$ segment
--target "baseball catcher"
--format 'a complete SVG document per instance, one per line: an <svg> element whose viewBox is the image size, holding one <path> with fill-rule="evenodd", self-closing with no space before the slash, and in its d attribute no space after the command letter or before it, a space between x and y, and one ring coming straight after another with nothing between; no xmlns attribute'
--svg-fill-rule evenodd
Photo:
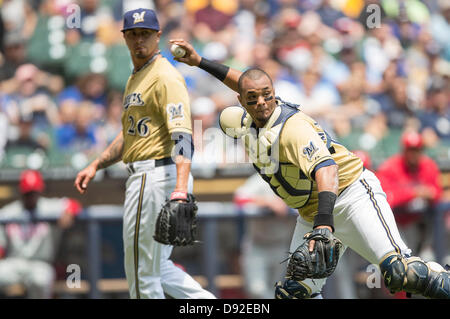
<svg viewBox="0 0 450 319"><path fill-rule="evenodd" d="M305 242L298 247L290 256L286 273L286 279L284 283L278 282L276 284L275 298L280 299L293 299L297 298L302 299L306 297L301 294L307 292L303 289L298 288L303 285L300 282L307 278L316 279L329 277L334 271L337 265L342 247L342 243L338 239L334 237L330 230L326 228L317 228L304 236ZM314 241L314 246L311 251L311 241Z"/></svg>
<svg viewBox="0 0 450 319"><path fill-rule="evenodd" d="M153 237L156 241L166 245L183 246L192 245L195 241L197 226L196 214L198 209L194 195L188 193L186 197L181 197L173 196L165 203L160 212L157 219L155 229L155 233Z"/></svg>

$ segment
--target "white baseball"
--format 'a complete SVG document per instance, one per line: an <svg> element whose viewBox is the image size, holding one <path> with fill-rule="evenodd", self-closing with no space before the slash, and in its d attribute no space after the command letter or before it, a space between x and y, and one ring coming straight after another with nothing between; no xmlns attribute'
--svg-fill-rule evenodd
<svg viewBox="0 0 450 319"><path fill-rule="evenodd" d="M173 44L170 50L174 57L181 58L185 56L186 52L186 50L178 45L177 44Z"/></svg>

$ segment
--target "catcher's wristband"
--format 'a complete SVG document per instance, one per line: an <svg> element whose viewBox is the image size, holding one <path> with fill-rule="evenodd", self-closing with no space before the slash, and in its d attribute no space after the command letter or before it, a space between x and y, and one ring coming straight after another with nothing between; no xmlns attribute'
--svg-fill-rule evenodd
<svg viewBox="0 0 450 319"><path fill-rule="evenodd" d="M225 65L215 62L209 60L202 57L198 67L209 73L218 79L223 82L224 81L229 70L229 67Z"/></svg>
<svg viewBox="0 0 450 319"><path fill-rule="evenodd" d="M320 226L327 226L331 227L334 233L334 220L333 213L335 202L338 196L334 193L329 191L323 191L318 193L318 214L314 218L314 223L313 228Z"/></svg>
<svg viewBox="0 0 450 319"><path fill-rule="evenodd" d="M187 201L187 192L177 191L175 191L171 193L170 200L183 200Z"/></svg>

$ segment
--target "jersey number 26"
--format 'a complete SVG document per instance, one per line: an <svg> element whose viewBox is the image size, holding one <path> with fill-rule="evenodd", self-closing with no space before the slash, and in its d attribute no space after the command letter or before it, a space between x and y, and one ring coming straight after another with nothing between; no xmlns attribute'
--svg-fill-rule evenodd
<svg viewBox="0 0 450 319"><path fill-rule="evenodd" d="M127 133L134 136L136 135L136 130L139 135L139 136L144 137L148 136L149 132L149 128L146 124L146 122L150 121L150 117L144 117L140 119L136 122L135 118L131 115L128 115L128 120L130 124L128 128Z"/></svg>

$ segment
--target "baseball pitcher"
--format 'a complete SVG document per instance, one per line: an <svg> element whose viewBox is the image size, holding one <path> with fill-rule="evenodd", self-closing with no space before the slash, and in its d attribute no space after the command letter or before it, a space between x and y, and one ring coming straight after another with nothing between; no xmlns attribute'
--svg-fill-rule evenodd
<svg viewBox="0 0 450 319"><path fill-rule="evenodd" d="M196 205L192 194L193 180L190 170L190 160L193 153L191 120L189 99L184 79L168 61L159 54L158 45L161 34L160 27L155 12L148 9L138 9L124 13L123 33L134 66L134 70L127 83L124 95L122 119L123 130L102 154L86 168L79 173L75 181L75 186L81 193L85 193L89 182L95 175L96 171L122 160L126 164L130 175L126 183L126 193L124 206L123 233L125 256L125 270L131 298L164 298L164 293L176 298L215 298L212 294L205 290L186 273L176 266L169 259L173 245L190 245L194 241ZM180 215L186 218L180 220Z"/></svg>

